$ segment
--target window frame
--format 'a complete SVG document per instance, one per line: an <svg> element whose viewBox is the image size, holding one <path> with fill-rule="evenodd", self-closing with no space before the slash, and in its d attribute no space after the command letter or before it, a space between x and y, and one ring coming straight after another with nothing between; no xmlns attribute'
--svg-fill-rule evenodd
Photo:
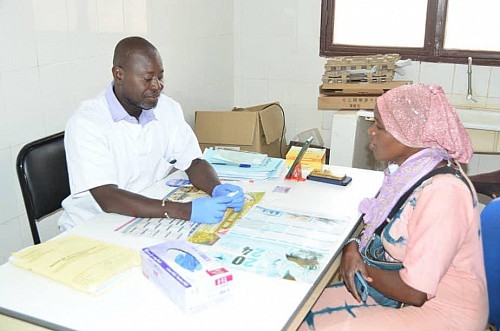
<svg viewBox="0 0 500 331"><path fill-rule="evenodd" d="M500 52L486 51L456 50L447 50L443 49L445 32L446 12L448 0L428 0L425 30L424 44L423 48L401 47L389 47L357 46L341 44L332 45L333 37L333 25L335 5L335 0L322 0L321 19L320 46L320 56L328 57L354 55L363 55L393 53L397 53L401 55L403 59L408 58L414 60L430 62L457 63L467 63L467 58L472 57L474 65L483 65L500 66Z"/></svg>

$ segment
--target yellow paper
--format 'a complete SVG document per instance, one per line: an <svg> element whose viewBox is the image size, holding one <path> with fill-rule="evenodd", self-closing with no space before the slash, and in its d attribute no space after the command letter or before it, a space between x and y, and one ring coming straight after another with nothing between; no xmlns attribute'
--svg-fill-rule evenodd
<svg viewBox="0 0 500 331"><path fill-rule="evenodd" d="M100 294L112 283L123 276L125 272L136 266L141 266L140 253L134 250L105 242L74 235L49 241L12 254L11 262L17 266L83 291L94 294Z"/></svg>

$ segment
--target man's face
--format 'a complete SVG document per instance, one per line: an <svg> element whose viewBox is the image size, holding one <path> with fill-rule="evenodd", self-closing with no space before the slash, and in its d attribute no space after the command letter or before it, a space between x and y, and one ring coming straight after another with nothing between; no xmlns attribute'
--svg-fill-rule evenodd
<svg viewBox="0 0 500 331"><path fill-rule="evenodd" d="M158 102L160 94L163 88L163 75L164 71L161 58L158 52L143 52L132 55L127 64L121 70L122 75L120 80L115 80L115 92L125 109L130 112L139 112L143 109L150 109L156 106Z"/></svg>

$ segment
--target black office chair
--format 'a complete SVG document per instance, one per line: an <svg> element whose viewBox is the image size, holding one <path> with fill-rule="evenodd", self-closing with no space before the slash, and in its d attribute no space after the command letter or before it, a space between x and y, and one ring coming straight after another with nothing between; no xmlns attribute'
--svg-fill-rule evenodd
<svg viewBox="0 0 500 331"><path fill-rule="evenodd" d="M24 146L18 154L16 165L18 177L20 184L33 238L34 244L40 244L40 238L37 226L37 222L43 217L61 208L61 203L70 193L68 174L64 145L64 131L56 134L34 141Z"/></svg>

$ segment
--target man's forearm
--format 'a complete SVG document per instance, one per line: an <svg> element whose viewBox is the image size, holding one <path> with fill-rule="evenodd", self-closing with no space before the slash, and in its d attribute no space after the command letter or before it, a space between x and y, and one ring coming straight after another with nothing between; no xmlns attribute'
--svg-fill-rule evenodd
<svg viewBox="0 0 500 331"><path fill-rule="evenodd" d="M220 184L220 181L215 171L211 165L207 161L200 159L196 159L192 161L191 166L186 170L186 171L191 183L196 187L211 195L214 187Z"/></svg>
<svg viewBox="0 0 500 331"><path fill-rule="evenodd" d="M166 201L164 207L161 200L148 198L139 194L120 189L115 185L104 185L90 190L92 195L104 212L113 213L137 217L143 217L156 218L165 217L166 211L170 218L189 219L191 214L191 203L179 203Z"/></svg>

